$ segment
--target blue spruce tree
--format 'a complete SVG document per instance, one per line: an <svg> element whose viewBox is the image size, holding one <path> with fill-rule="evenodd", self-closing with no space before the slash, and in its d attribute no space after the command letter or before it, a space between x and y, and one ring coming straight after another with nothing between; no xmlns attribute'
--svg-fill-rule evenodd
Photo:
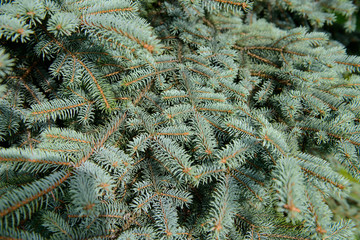
<svg viewBox="0 0 360 240"><path fill-rule="evenodd" d="M230 0L141 0L2 0L0 11L0 239L206 239L230 240L245 239L350 239L354 237L354 225L351 220L335 221L324 198L346 199L350 188L349 182L334 170L334 162L343 166L356 179L360 180L360 76L360 58L347 54L344 46L330 38L323 28L342 16L344 30L354 32L357 9L350 0Z"/></svg>

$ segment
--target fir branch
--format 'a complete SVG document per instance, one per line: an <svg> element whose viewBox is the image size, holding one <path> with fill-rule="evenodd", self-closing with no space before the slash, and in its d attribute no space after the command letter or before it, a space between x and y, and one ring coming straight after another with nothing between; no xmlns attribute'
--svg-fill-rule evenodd
<svg viewBox="0 0 360 240"><path fill-rule="evenodd" d="M37 205L32 205L32 209L26 209L23 207L31 202L37 201L53 190L58 187L64 182L71 176L71 172L58 171L50 175L27 186L22 187L21 189L17 189L5 195L3 195L1 200L2 204L1 205L0 216L4 217L16 211L20 211L15 214L20 214L27 215L31 213ZM32 189L32 191L26 191L26 189Z"/></svg>

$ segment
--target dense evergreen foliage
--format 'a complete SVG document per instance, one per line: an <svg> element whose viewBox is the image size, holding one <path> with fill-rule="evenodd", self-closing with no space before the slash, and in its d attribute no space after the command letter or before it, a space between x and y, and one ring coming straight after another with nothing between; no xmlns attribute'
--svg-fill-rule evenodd
<svg viewBox="0 0 360 240"><path fill-rule="evenodd" d="M343 30L350 32L355 30L357 8L348 0L260 0L256 1L200 0L151 1L107 0L3 0L0 11L0 239L270 239L350 239L354 237L354 222L344 219L335 221L324 199L330 197L340 201L348 196L350 185L348 180L334 170L334 165L342 165L354 179L360 180L360 76L360 57L347 55L345 48L323 31L323 27L332 23L341 16Z"/></svg>

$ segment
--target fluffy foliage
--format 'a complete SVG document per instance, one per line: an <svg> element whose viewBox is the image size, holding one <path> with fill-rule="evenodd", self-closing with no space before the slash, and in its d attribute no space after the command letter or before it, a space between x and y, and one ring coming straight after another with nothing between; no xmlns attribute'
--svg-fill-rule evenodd
<svg viewBox="0 0 360 240"><path fill-rule="evenodd" d="M343 45L329 39L326 33L313 30L335 20L336 15L342 14L347 20L343 28L352 31L354 24L351 19L357 10L350 1L339 0L235 1L217 0L140 1L11 0L2 2L0 9L0 217L0 238L9 239L333 239L350 239L353 235L354 223L345 219L335 221L324 199L330 197L341 200L349 195L349 181L334 170L334 163L342 165L354 179L360 180L359 150L360 146L360 97L359 57L347 55Z"/></svg>

